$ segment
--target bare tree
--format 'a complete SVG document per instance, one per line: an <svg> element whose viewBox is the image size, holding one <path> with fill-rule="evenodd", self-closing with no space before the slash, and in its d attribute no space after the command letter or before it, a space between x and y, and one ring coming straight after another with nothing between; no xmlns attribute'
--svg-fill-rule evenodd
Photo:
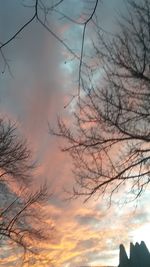
<svg viewBox="0 0 150 267"><path fill-rule="evenodd" d="M119 28L116 34L110 34L102 30L97 24L97 42L93 43L96 54L96 60L99 60L99 66L96 70L96 78L99 70L99 78L97 81L93 73L93 82L91 77L87 77L88 81L83 81L83 86L85 91L85 95L79 102L74 115L74 121L73 130L69 129L61 119L58 119L58 132L52 131L56 135L66 139L66 146L62 150L70 153L74 163L74 170L76 183L73 192L74 197L85 196L85 201L97 193L101 195L108 193L110 197L120 189L128 188L128 193L132 193L132 199L136 199L141 195L148 185L150 181L150 149L149 145L150 139L150 1L146 0L142 1L138 1L130 0L127 5L128 12L126 16L121 17L118 24Z"/></svg>
<svg viewBox="0 0 150 267"><path fill-rule="evenodd" d="M12 177L13 179L18 180L24 182L30 182L30 179L29 174L33 167L34 167L34 163L32 163L31 154L30 150L28 150L26 145L26 141L20 138L19 140L16 126L9 121L5 123L4 119L0 119L0 167L1 171L0 178L0 182L2 182L7 181L7 177L8 175Z"/></svg>
<svg viewBox="0 0 150 267"><path fill-rule="evenodd" d="M24 259L26 259L27 255L32 254L36 255L39 251L34 241L50 240L52 236L52 226L45 223L46 215L43 210L43 205L45 204L49 197L46 184L40 186L40 188L35 189L37 185L34 185L34 191L32 184L36 182L32 174L32 170L35 164L32 163L31 152L27 149L27 145L25 141L19 137L15 124L11 124L11 122L5 122L3 118L0 121L0 204L0 246L6 245L7 243L11 246L16 246L23 251Z"/></svg>
<svg viewBox="0 0 150 267"><path fill-rule="evenodd" d="M27 18L26 22L22 25L18 25L18 27L14 33L6 40L0 40L0 53L2 65L3 65L2 74L7 70L12 75L11 69L7 55L5 55L4 49L8 46L28 27L35 21L41 26L67 50L73 58L78 60L79 69L78 74L78 96L80 92L82 69L82 65L88 67L83 60L84 52L85 41L86 29L92 21L97 9L98 4L101 0L90 0L92 1L85 0L81 0L81 4L84 8L80 13L78 17L74 16L71 11L72 16L71 16L63 11L68 4L66 0L58 0L53 1L53 0L46 1L38 0L33 1L23 1L22 5L26 8L29 8L33 10L33 13L30 18ZM56 30L51 27L49 22L49 18L53 18L51 17L56 18L56 25L60 19L62 23L66 23L78 25L82 29L82 33L81 44L78 51L74 51L74 49L58 34ZM72 5L72 11L74 8L73 3Z"/></svg>

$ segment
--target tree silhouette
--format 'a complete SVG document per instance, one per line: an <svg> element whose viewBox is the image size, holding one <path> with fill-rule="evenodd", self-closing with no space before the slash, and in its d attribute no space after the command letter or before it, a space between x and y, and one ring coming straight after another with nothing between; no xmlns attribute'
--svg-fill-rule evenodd
<svg viewBox="0 0 150 267"><path fill-rule="evenodd" d="M99 60L99 66L96 70L96 78L99 72L99 79L96 80L94 74L83 81L84 95L78 103L74 116L74 130L69 129L61 119L58 119L58 131L51 131L56 135L66 139L66 145L62 150L70 153L74 163L75 183L73 190L73 196L76 197L83 195L86 200L93 196L97 193L101 195L108 193L111 201L112 195L120 189L125 189L128 185L128 193L132 193L132 199L136 199L144 192L150 181L150 150L149 146L150 138L150 39L150 2L147 0L137 2L133 0L127 2L127 8L128 12L126 16L121 16L118 22L118 29L116 34L111 34L106 32L97 25L97 41L92 44L96 53L96 60Z"/></svg>
<svg viewBox="0 0 150 267"><path fill-rule="evenodd" d="M9 247L18 246L18 248L23 249L24 260L28 255L33 253L36 255L38 252L37 246L33 247L33 243L36 241L49 240L52 235L52 226L45 223L46 215L43 211L43 205L45 204L49 197L46 184L41 185L38 189L34 184L34 191L33 188L33 184L35 180L32 174L32 170L35 164L32 163L31 152L28 150L26 142L18 134L16 126L10 122L5 122L3 118L0 121L0 204L0 245L8 244Z"/></svg>

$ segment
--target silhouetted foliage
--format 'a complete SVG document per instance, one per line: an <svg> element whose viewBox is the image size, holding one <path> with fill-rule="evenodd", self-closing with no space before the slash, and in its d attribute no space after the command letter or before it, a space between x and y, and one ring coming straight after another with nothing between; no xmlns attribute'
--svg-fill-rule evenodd
<svg viewBox="0 0 150 267"><path fill-rule="evenodd" d="M136 243L135 245L132 243L130 243L130 256L128 257L125 249L123 245L121 243L120 247L119 260L119 266L117 267L143 267L141 266L148 267L150 264L150 254L148 249L143 241L140 242L142 243Z"/></svg>
<svg viewBox="0 0 150 267"><path fill-rule="evenodd" d="M97 25L97 41L93 43L96 54L96 60L99 60L99 67L96 68L96 78L99 70L99 79L96 80L95 75L87 77L88 82L84 79L83 84L85 93L78 103L74 116L75 121L72 130L67 127L63 120L58 119L59 132L53 131L54 134L66 139L66 147L62 150L70 153L74 163L74 169L76 185L73 189L73 197L84 195L86 200L98 193L98 195L109 194L111 199L112 195L121 188L126 189L126 184L128 189L128 193L132 193L132 199L138 198L146 188L150 181L150 150L149 146L150 138L150 1L146 0L142 1L136 1L132 0L127 2L128 15L121 17L118 23L119 28L116 34L111 34L106 32Z"/></svg>

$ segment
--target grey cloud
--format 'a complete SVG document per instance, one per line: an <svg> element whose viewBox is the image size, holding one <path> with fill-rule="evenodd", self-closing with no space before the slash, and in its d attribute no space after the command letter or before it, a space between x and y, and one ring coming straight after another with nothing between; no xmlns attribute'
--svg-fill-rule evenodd
<svg viewBox="0 0 150 267"><path fill-rule="evenodd" d="M139 213L135 214L133 218L132 219L132 223L138 224L138 223L142 224L143 223L149 222L149 213L148 215L147 211L142 211Z"/></svg>
<svg viewBox="0 0 150 267"><path fill-rule="evenodd" d="M76 219L79 224L84 225L93 225L101 222L100 221L100 220L94 217L94 213L93 215L77 215L75 219Z"/></svg>
<svg viewBox="0 0 150 267"><path fill-rule="evenodd" d="M76 249L79 250L91 249L98 245L100 241L98 238L89 238L88 240L88 238L84 240L81 240L77 243L76 248L73 250L77 250Z"/></svg>
<svg viewBox="0 0 150 267"><path fill-rule="evenodd" d="M119 256L119 249L118 247L118 251L112 250L113 251L108 250L110 251L100 252L99 250L95 250L92 252L88 253L88 256L89 262L97 261L98 262L105 262L107 260L113 260L115 257L117 253ZM116 264L117 266L117 263Z"/></svg>

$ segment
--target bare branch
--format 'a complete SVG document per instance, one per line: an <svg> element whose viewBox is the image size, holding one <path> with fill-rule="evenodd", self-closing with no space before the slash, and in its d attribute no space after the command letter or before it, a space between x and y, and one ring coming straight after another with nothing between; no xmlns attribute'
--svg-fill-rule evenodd
<svg viewBox="0 0 150 267"><path fill-rule="evenodd" d="M36 241L43 242L41 241L51 240L54 229L52 225L45 222L47 215L44 211L43 207L51 195L48 192L46 183L36 189L34 177L32 171L35 166L32 162L31 153L27 146L26 141L20 138L16 126L9 121L8 122L1 118L0 123L0 204L0 242L4 243L4 241L10 245L10 240L14 244L23 249L25 254L32 253L36 254L39 252L33 243ZM34 182L34 189L33 191L32 184Z"/></svg>
<svg viewBox="0 0 150 267"><path fill-rule="evenodd" d="M4 62L4 67L2 73L4 73L7 67L8 70L12 77L11 69L5 55L4 54L3 50L6 46L10 45L13 40L28 27L31 23L36 20L51 35L76 59L79 61L78 82L78 91L77 96L81 95L80 94L80 90L82 77L82 66L88 67L86 63L85 63L83 59L84 53L85 37L86 33L86 29L88 25L92 20L94 15L95 15L98 4L101 0L93 0L90 4L91 8L89 8L84 20L82 21L81 22L69 16L58 9L65 1L65 0L56 1L54 4L53 1L48 1L51 3L48 7L43 0L35 0L35 4L29 5L23 4L24 7L32 8L34 10L33 13L32 17L29 19L21 26L19 28L15 33L4 42L0 42L0 51L2 58ZM62 16L63 16L63 18L67 19L69 23L74 23L74 24L82 26L83 28L82 32L81 47L79 54L74 52L74 50L48 25L48 23L47 16L51 13L56 13ZM41 17L40 10L44 16L44 21ZM82 17L82 13L81 16L79 17Z"/></svg>
<svg viewBox="0 0 150 267"><path fill-rule="evenodd" d="M134 0L128 2L128 15L119 20L120 30L115 34L109 34L97 25L97 42L93 43L96 56L100 61L99 69L103 74L103 78L100 74L100 80L99 84L93 84L92 89L89 89L85 77L84 83L85 94L78 104L74 117L74 130L69 129L62 120L58 119L58 130L51 133L66 140L66 146L62 151L69 152L74 162L75 184L73 188L73 197L85 196L85 201L96 194L100 195L109 194L109 200L111 201L113 195L121 188L127 185L129 191L133 197L132 199L136 199L141 196L150 181L150 153L149 149L150 135L150 81L149 77L150 71L149 65L150 53L149 45L150 31L150 3L146 0L137 4Z"/></svg>

